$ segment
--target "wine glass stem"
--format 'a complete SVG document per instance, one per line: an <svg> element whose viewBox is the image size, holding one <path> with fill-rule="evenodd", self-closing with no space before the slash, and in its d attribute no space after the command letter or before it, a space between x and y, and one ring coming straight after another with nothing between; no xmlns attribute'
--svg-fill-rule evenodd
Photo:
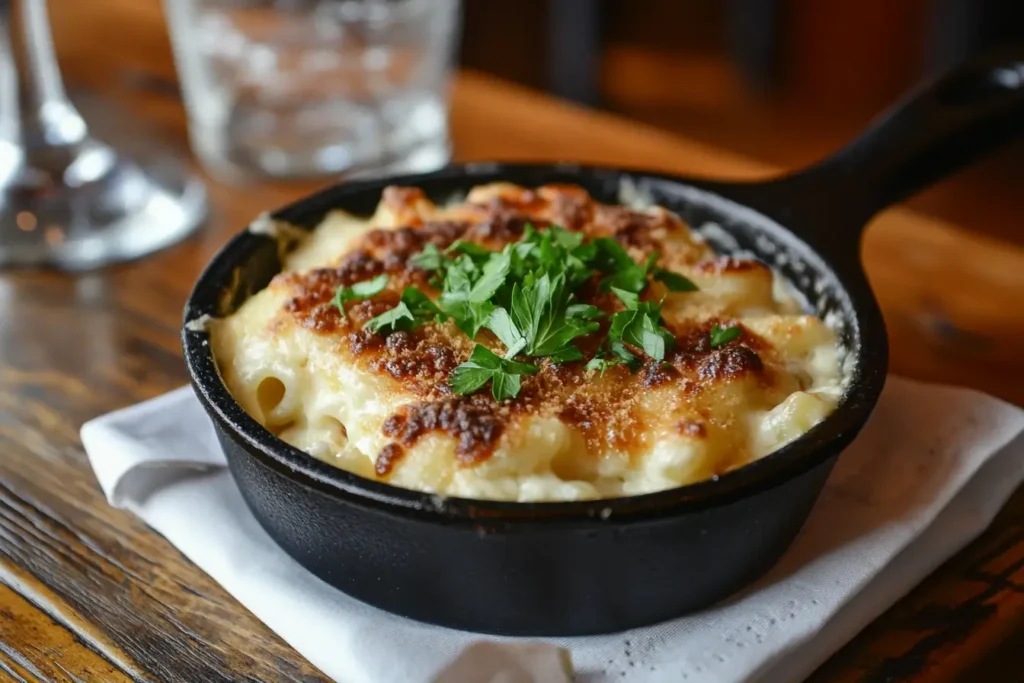
<svg viewBox="0 0 1024 683"><path fill-rule="evenodd" d="M16 151L20 152L20 130L19 81L10 38L10 0L0 0L0 51L0 144L3 144L5 155ZM10 166L18 166L21 158L10 160Z"/></svg>
<svg viewBox="0 0 1024 683"><path fill-rule="evenodd" d="M0 21L3 25L7 45L0 55L0 88L6 102L0 110L0 135L15 137L31 156L41 147L64 147L79 144L87 138L88 130L84 121L67 97L59 67L55 55L45 0L0 0ZM5 96L13 89L10 82L12 76L16 81L18 97L9 99ZM18 110L14 111L8 103L16 101Z"/></svg>

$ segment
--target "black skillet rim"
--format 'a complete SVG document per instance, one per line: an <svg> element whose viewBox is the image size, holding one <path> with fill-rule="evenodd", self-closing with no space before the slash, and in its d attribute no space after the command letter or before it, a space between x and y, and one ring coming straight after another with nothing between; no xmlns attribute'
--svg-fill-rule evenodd
<svg viewBox="0 0 1024 683"><path fill-rule="evenodd" d="M250 455L307 488L385 513L412 515L435 522L513 525L517 527L631 522L717 507L773 487L813 467L845 448L863 427L878 401L886 377L887 341L877 304L861 272L839 275L821 253L814 250L806 240L759 211L720 194L721 199L760 214L815 253L848 293L854 313L854 334L859 340L846 389L837 409L816 426L787 445L758 460L716 478L648 494L581 501L531 503L461 498L417 491L370 480L322 462L274 436L244 411L231 395L216 368L207 331L189 329L188 322L215 312L219 297L233 270L268 238L243 230L231 238L211 259L196 282L184 308L182 343L187 370L197 395L209 415ZM349 182L330 186L271 214L273 218L298 222L298 218L340 207L346 196L383 189L388 184L416 185L424 181L466 179L467 190L477 176L554 172L584 175L657 180L704 190L710 183L678 175L638 169L566 163L526 163L478 162L451 165L439 171Z"/></svg>

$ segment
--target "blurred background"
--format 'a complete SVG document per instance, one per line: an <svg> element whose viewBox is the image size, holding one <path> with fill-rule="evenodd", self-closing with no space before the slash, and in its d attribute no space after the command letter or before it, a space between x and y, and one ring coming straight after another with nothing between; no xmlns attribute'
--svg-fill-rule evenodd
<svg viewBox="0 0 1024 683"><path fill-rule="evenodd" d="M980 50L1007 43L1024 42L1024 3L1019 0L518 0L514 2L466 0L462 63L592 106L602 107L628 117L788 168L804 165L830 152L855 135L869 120L920 80ZM1024 207L1018 192L1024 176L1024 143L938 186L912 202L915 207L965 226L981 225L1004 238L1024 241L1018 215Z"/></svg>
<svg viewBox="0 0 1024 683"><path fill-rule="evenodd" d="M979 49L1024 39L1024 1L1003 0L463 0L463 33L457 54L460 67L487 72L583 105L606 110L786 168L804 165L838 147L915 82ZM70 89L98 90L111 97L145 88L155 94L151 113L159 117L174 97L175 75L163 13L153 12L160 0L49 0L55 46ZM1024 145L1019 144L913 200L913 207L966 227L975 226L1003 239L1024 242L1017 215L1024 209L1018 190L1024 167ZM113 25L122 39L115 43L91 41L93 27ZM166 121L181 127L180 117L166 115ZM97 58L110 68L96 69ZM90 60L75 59L88 52Z"/></svg>

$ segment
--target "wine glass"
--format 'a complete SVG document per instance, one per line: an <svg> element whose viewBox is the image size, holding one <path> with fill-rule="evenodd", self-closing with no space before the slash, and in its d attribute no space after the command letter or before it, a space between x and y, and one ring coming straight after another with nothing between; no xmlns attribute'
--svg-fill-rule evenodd
<svg viewBox="0 0 1024 683"><path fill-rule="evenodd" d="M91 135L85 120L68 99L55 58L45 0L0 0L0 266L48 266L66 270L84 270L142 256L179 241L197 228L207 214L206 190L200 181L188 174L173 154L155 149L144 157L129 156Z"/></svg>

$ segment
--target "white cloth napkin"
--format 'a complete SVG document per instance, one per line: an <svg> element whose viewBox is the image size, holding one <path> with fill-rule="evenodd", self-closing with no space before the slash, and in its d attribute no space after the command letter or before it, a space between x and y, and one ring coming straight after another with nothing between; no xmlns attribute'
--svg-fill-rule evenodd
<svg viewBox="0 0 1024 683"><path fill-rule="evenodd" d="M530 641L487 637L425 625L385 613L348 597L314 577L278 548L251 515L226 469L212 426L188 387L88 422L81 437L101 486L112 504L132 511L158 531L292 646L328 675L346 683L537 683L625 681L629 683L679 682L794 681L807 676L830 655L937 566L981 532L1024 477L1024 410L975 392L891 378L867 428L840 459L804 530L778 565L758 584L708 610L676 620L615 635Z"/></svg>

